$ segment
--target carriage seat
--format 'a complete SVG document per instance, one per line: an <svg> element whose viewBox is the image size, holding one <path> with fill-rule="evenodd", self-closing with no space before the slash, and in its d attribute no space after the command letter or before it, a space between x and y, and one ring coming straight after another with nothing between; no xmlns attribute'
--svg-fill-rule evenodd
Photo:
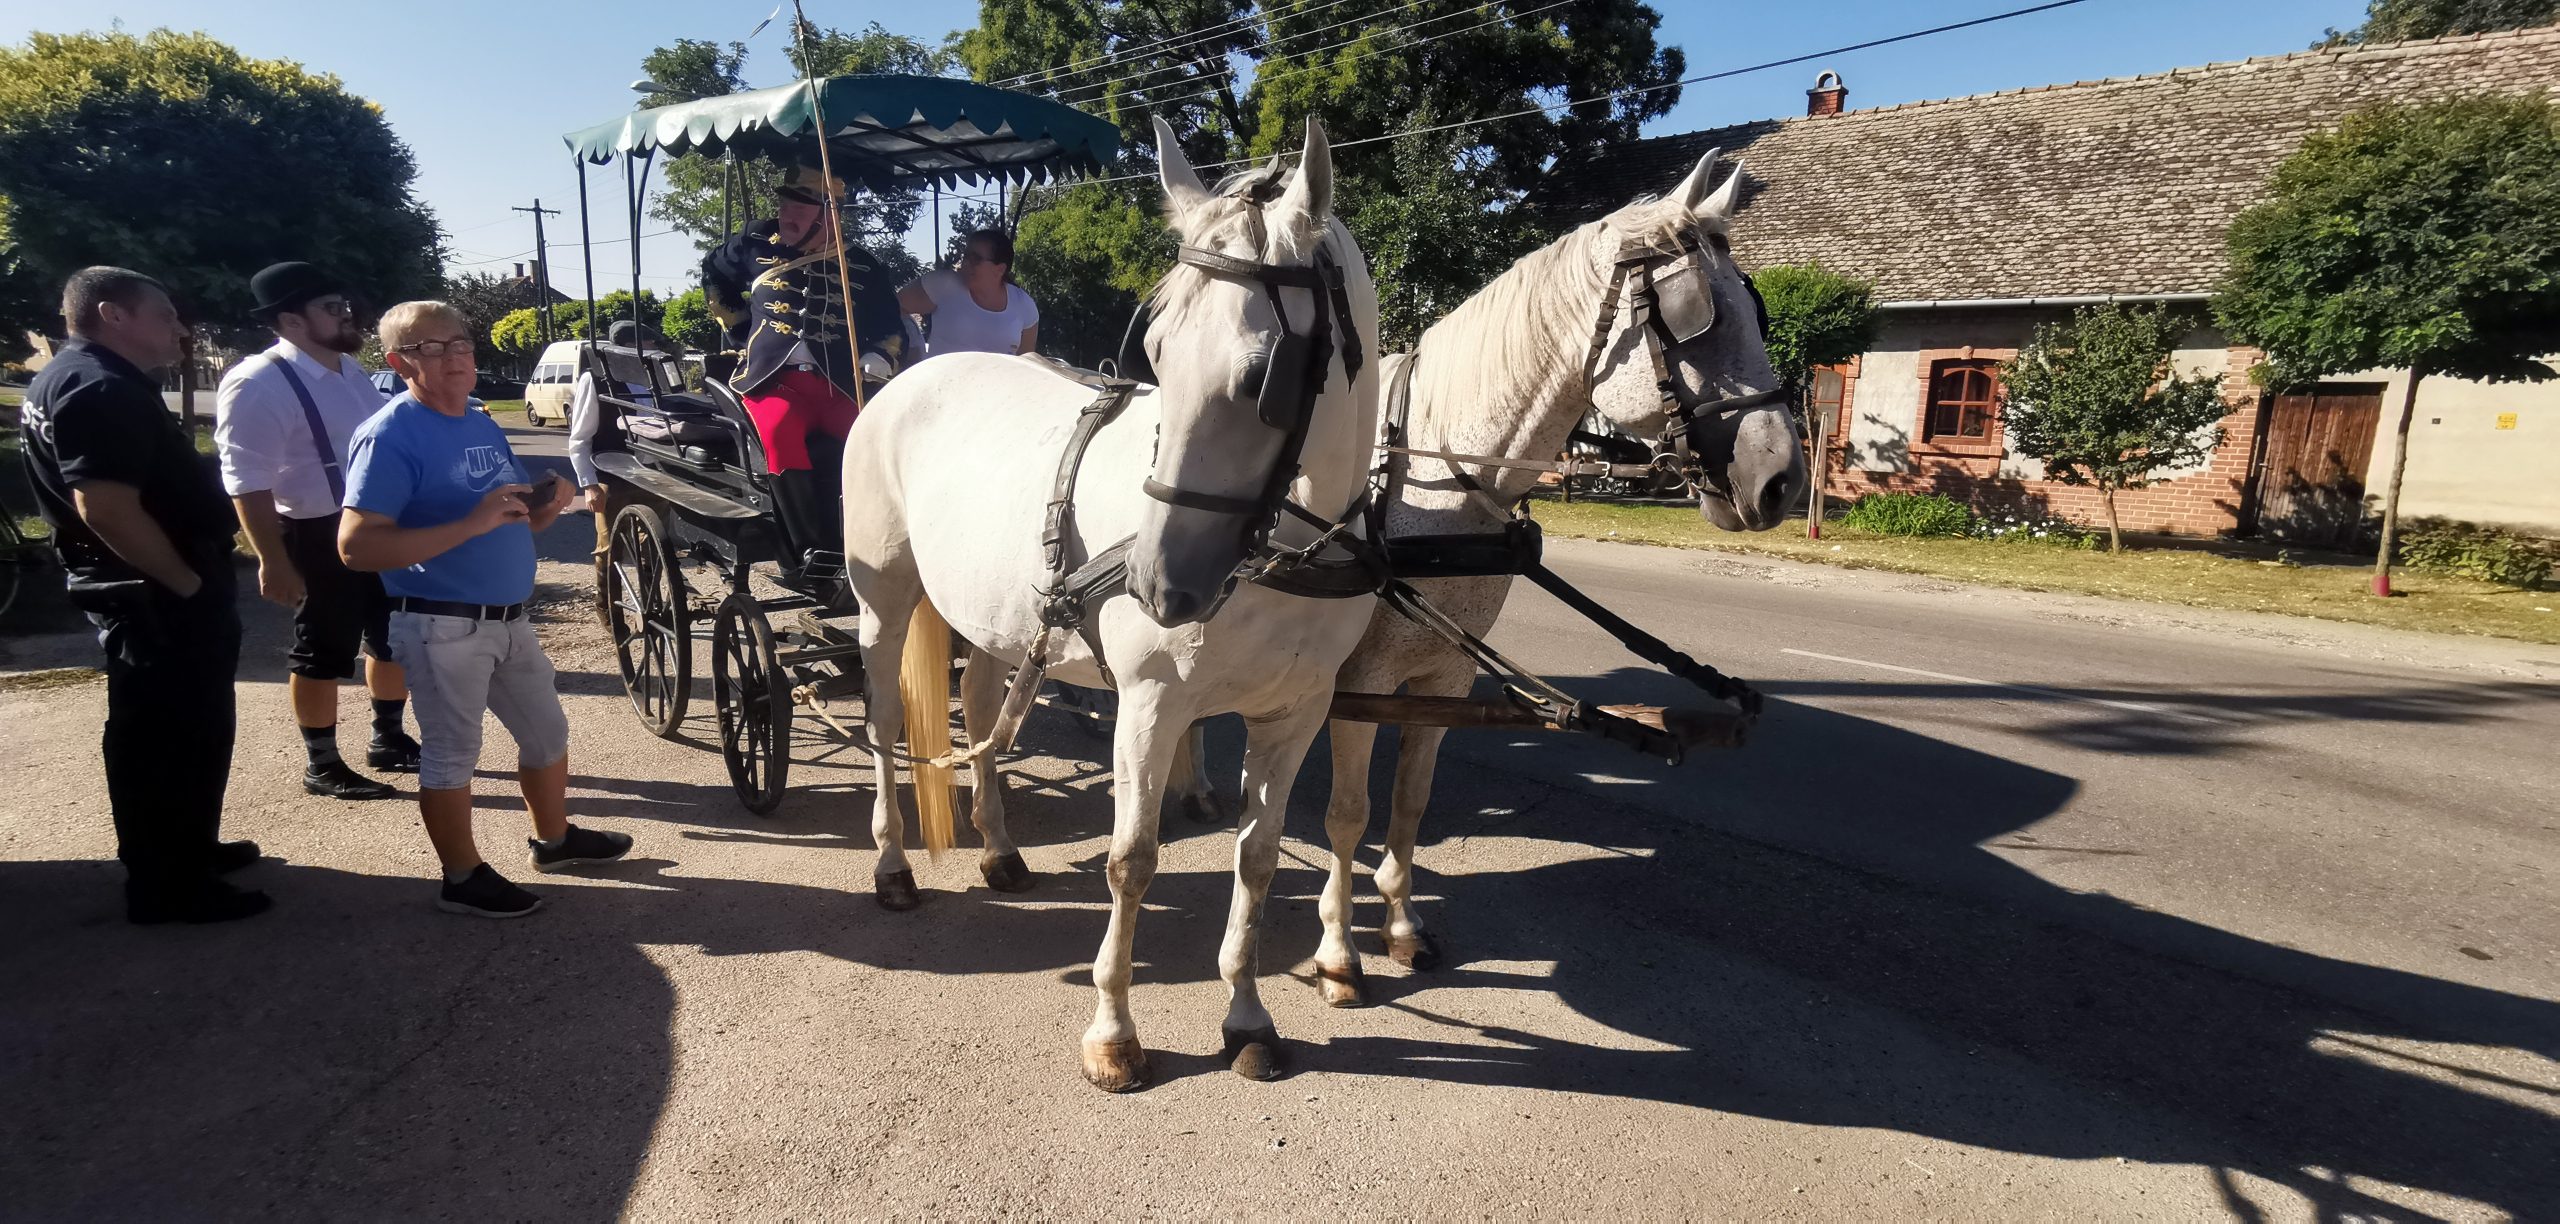
<svg viewBox="0 0 2560 1224"><path fill-rule="evenodd" d="M688 460L705 467L739 463L736 435L723 420L721 411L713 402L698 395L673 393L657 398L653 411L630 411L623 414L624 427L631 436L674 449Z"/></svg>

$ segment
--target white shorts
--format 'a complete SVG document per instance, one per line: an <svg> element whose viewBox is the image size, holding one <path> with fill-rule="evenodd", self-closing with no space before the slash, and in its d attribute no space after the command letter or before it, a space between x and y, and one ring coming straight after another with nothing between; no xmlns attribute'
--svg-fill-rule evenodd
<svg viewBox="0 0 2560 1224"><path fill-rule="evenodd" d="M563 760L568 749L568 725L556 691L555 670L542 649L529 619L496 622L395 610L391 616L390 645L394 660L403 667L421 732L420 786L431 789L467 789L483 748L483 713L493 713L517 743L520 768L540 768Z"/></svg>

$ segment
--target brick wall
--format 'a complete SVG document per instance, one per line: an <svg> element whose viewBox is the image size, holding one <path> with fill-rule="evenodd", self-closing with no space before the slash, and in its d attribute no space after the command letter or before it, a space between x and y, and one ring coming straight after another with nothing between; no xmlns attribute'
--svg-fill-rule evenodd
<svg viewBox="0 0 2560 1224"><path fill-rule="evenodd" d="M2125 531L2206 537L2239 528L2250 466L2255 447L2261 393L2247 375L2260 356L2257 350L2234 346L2228 349L2223 391L2228 413L2221 423L2225 437L2208 465L2199 471L2118 495L2117 511ZM1879 491L1939 492L1969 503L1979 511L2027 510L2061 515L2090 526L2103 527L2107 518L2097 490L2003 474L2001 453L1970 453L1923 444L1912 447L1908 472L1866 472L1852 469L1845 459L1842 436L1829 439L1824 495L1836 504L1846 504L1864 493ZM1924 359L1919 365L1924 378L1932 363ZM2007 356L1984 348L1980 354Z"/></svg>

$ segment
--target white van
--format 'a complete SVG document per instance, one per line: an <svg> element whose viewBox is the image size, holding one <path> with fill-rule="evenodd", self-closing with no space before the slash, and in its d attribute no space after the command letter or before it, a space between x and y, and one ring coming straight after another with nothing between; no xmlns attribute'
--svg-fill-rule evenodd
<svg viewBox="0 0 2560 1224"><path fill-rule="evenodd" d="M555 423L566 426L570 399L580 367L582 341L557 341L545 347L525 389L526 411L532 424Z"/></svg>

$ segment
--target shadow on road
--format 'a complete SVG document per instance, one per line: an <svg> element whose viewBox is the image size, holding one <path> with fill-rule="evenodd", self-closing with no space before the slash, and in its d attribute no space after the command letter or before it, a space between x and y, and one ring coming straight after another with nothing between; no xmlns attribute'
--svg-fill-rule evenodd
<svg viewBox="0 0 2560 1224"><path fill-rule="evenodd" d="M2458 1084L2415 1074L2430 1063L2412 1041L2508 1046L2560 1058L2560 1005L2310 954L2047 883L1981 848L2057 811L2077 788L2071 779L1869 720L1776 700L1750 748L1670 770L1600 745L1554 735L1475 740L1440 772L1478 781L1444 790L1425 831L1417 889L1448 897L1433 913L1456 953L1453 970L1396 983L1416 993L1387 1002L1429 1020L1444 990L1546 990L1587 1019L1675 1050L1602 1049L1534 1033L1470 1030L1468 1044L1425 1038L1334 1038L1309 1063L1331 1071L1622 1095L1820 1125L1883 1128L2065 1159L2116 1156L2247 1172L2296 1189L2326 1214L2406 1211L2348 1188L2346 1177L2375 1178L2527 1213L2560 1201L2553 1118L2510 1097L2560 1105L2560 1089L2457 1069ZM1436 877L1432 859L1490 834L1555 837L1616 850L1523 871ZM2335 699L2346 717L2428 722L2494 717L2499 706L2549 691L2466 692ZM1623 672L1570 685L1598 701L1681 702L1677 686L1647 672ZM2148 740L2143 716L2099 711L2115 751ZM1560 771L1596 777L1609 798L1597 803L1537 781ZM1466 957L1554 960L1553 976L1469 968ZM2235 703L2233 725L2301 715L2253 701ZM1372 794L1384 795L1391 754L1382 749ZM2016 696L1964 687L1930 697ZM1772 692L1839 691L1840 686L1771 685ZM1320 810L1292 831L1321 838ZM2211 751L2186 737L2155 751ZM2164 737L2212 730L2181 723ZM1321 777L1300 792L1321 803ZM1823 844L1821 856L1778 846Z"/></svg>
<svg viewBox="0 0 2560 1224"><path fill-rule="evenodd" d="M1779 700L1751 748L1669 771L1580 738L1480 736L1457 741L1420 873L1454 962L1436 975L1376 982L1385 1004L1417 1022L1393 1037L1291 1032L1310 1071L1622 1096L1825 1126L1889 1129L2037 1156L2181 1162L2257 1175L2298 1190L2327 1214L2402 1212L2345 1184L2372 1177L2529 1214L2554 1202L2553 1129L2544 1086L2421 1077L2409 1042L2446 1041L2560 1053L2560 1006L2312 955L2046 884L1982 848L2061 809L2075 780L1886 724ZM1035 973L1078 982L1104 927L1098 857L1052 872L1028 899L935 893L922 916L881 915L861 890L868 862L843 858L849 890L683 876L684 839L656 835L611 876L648 888L558 888L554 909L523 924L470 923L431 912L428 882L271 863L255 878L284 902L273 917L229 928L136 930L117 922L112 864L0 862L0 1051L0 1180L25 1216L362 1216L393 1202L414 1217L619 1214L671 1093L674 986L646 949L673 944L714 956L806 952L860 965L941 974ZM599 813L681 822L686 839L867 842L867 804L839 799L777 823L744 816L724 788L579 777L610 797ZM1160 875L1139 933L1142 983L1211 978L1230 879L1211 870ZM1461 1019L1472 991L1542 992L1630 1043L1479 1026ZM1108 788L1087 782L1017 800L1017 830L1035 851L1108 828ZM1495 834L1611 848L1527 869L1435 875L1433 862ZM1264 964L1285 966L1313 947L1317 871L1284 865ZM1627 672L1570 683L1602 701L1681 699L1651 674ZM1320 841L1326 755L1319 747L1291 805L1292 833ZM2448 702L2371 706L2372 718L2434 720L2486 707ZM1094 760L1100 743L1061 727L1044 746ZM1598 801L1538 779L1578 773L1602 787ZM1160 1074L1213 1073L1209 1059L1170 1057ZM1158 1034L1210 1017L1147 1016Z"/></svg>

